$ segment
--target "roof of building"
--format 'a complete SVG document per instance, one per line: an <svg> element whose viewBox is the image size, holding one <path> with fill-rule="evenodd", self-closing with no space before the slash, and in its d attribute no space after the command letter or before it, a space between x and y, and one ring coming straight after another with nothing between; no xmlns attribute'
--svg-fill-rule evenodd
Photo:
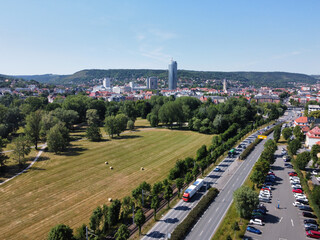
<svg viewBox="0 0 320 240"><path fill-rule="evenodd" d="M308 118L306 117L300 117L296 119L295 122L300 123L307 123L308 122Z"/></svg>
<svg viewBox="0 0 320 240"><path fill-rule="evenodd" d="M310 138L319 138L320 140L320 128L316 126L317 127L315 127L308 132L307 133L306 135Z"/></svg>
<svg viewBox="0 0 320 240"><path fill-rule="evenodd" d="M304 128L303 126L301 130L303 130L301 131L305 133L309 131L311 129L307 126L304 126Z"/></svg>

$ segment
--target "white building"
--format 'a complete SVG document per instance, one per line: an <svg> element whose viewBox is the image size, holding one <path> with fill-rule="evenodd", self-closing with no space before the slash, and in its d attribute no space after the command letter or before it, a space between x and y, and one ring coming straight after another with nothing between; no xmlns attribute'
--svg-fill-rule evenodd
<svg viewBox="0 0 320 240"><path fill-rule="evenodd" d="M106 87L106 89L111 87L110 82L110 78L104 78L103 81L103 85L105 89Z"/></svg>
<svg viewBox="0 0 320 240"><path fill-rule="evenodd" d="M319 111L320 110L320 106L318 105L309 105L308 108L308 113L309 113L313 111Z"/></svg>
<svg viewBox="0 0 320 240"><path fill-rule="evenodd" d="M309 148L311 149L313 145L317 144L320 140L320 128L318 127L314 127L313 129L306 133L306 140L305 145Z"/></svg>

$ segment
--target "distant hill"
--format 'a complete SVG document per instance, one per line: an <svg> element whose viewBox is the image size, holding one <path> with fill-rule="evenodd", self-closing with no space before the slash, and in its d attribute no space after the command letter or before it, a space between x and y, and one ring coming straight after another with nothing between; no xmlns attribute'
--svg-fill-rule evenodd
<svg viewBox="0 0 320 240"><path fill-rule="evenodd" d="M318 81L315 77L303 74L283 72L223 72L201 71L178 70L178 77L182 79L187 79L192 80L196 83L199 84L209 79L213 79L220 80L224 79L238 81L245 86L254 86L258 87L262 86L277 87L284 87L293 86L289 83L296 82L309 84L313 84ZM71 75L55 75L51 74L39 75L13 76L16 77L28 80L33 79L39 82L43 83L62 84L66 85L75 84L88 83L94 79L98 79L108 77L116 79L120 82L127 82L134 81L138 78L143 77L155 76L160 79L167 80L168 76L167 70L134 69L110 69L106 70L91 69L79 71Z"/></svg>

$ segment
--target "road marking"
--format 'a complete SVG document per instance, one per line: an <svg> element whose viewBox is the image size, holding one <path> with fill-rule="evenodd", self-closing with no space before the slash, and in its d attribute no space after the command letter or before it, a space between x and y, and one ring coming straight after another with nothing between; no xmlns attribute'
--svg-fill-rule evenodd
<svg viewBox="0 0 320 240"><path fill-rule="evenodd" d="M212 218L210 218L208 222L211 222Z"/></svg>
<svg viewBox="0 0 320 240"><path fill-rule="evenodd" d="M226 193L229 194L230 190Z"/></svg>
<svg viewBox="0 0 320 240"><path fill-rule="evenodd" d="M279 223L282 221L283 217L281 217Z"/></svg>
<svg viewBox="0 0 320 240"><path fill-rule="evenodd" d="M292 227L294 227L294 224L292 219L291 218Z"/></svg>
<svg viewBox="0 0 320 240"><path fill-rule="evenodd" d="M216 208L216 212L217 212L219 208L220 207Z"/></svg>
<svg viewBox="0 0 320 240"><path fill-rule="evenodd" d="M203 231L201 231L200 236L202 235Z"/></svg>

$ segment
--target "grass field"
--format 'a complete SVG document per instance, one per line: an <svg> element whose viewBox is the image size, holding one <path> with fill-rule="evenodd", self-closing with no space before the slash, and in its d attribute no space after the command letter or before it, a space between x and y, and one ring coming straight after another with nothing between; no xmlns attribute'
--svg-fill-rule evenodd
<svg viewBox="0 0 320 240"><path fill-rule="evenodd" d="M98 206L108 202L108 198L120 198L131 194L131 190L143 181L151 183L164 179L177 159L182 159L188 156L194 157L198 148L203 144L210 144L212 136L200 134L195 132L163 129L142 129L138 131L125 133L120 139L106 140L98 143L94 143L83 140L72 142L71 151L63 155L55 155L45 152L39 162L34 165L32 169L0 187L0 225L1 239L45 239L49 230L58 223L68 224L73 228L79 227L83 223L88 223L92 210ZM109 161L109 165L105 165L105 161ZM110 170L111 165L114 169ZM142 166L145 170L141 171Z"/></svg>

